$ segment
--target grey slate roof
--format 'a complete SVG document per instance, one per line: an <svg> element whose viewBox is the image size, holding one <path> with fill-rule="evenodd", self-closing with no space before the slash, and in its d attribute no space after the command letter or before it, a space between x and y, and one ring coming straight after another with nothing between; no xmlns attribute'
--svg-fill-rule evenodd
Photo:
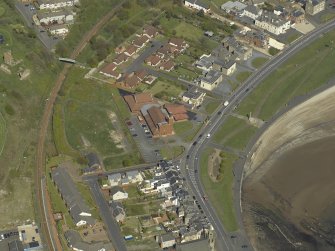
<svg viewBox="0 0 335 251"><path fill-rule="evenodd" d="M204 93L200 91L195 87L193 87L191 88L185 92L184 92L183 96L184 96L190 99L197 99Z"/></svg>
<svg viewBox="0 0 335 251"><path fill-rule="evenodd" d="M110 194L113 195L117 193L118 192L120 192L125 193L125 192L122 187L118 186L115 186L110 189Z"/></svg>
<svg viewBox="0 0 335 251"><path fill-rule="evenodd" d="M89 225L93 225L95 223L95 219L90 216L82 216L79 214L83 212L89 214L91 213L89 208L84 201L77 189L73 181L69 175L64 167L56 167L51 172L52 178L56 185L63 198L73 220L77 223L82 220L86 221Z"/></svg>
<svg viewBox="0 0 335 251"><path fill-rule="evenodd" d="M90 154L89 152L86 156L86 157L88 161L88 166L92 168L93 167L97 167L98 169L101 165L101 163L97 154L92 152Z"/></svg>
<svg viewBox="0 0 335 251"><path fill-rule="evenodd" d="M210 251L208 240L209 239L202 239L198 240L185 243L179 244L177 244L176 249L176 251Z"/></svg>
<svg viewBox="0 0 335 251"><path fill-rule="evenodd" d="M221 77L221 73L217 71L210 70L210 71L206 73L206 75L201 78L203 80L201 81L206 81L208 83L212 85L213 84Z"/></svg>
<svg viewBox="0 0 335 251"><path fill-rule="evenodd" d="M260 9L253 5L249 5L243 10L249 12L255 15L258 15L260 11Z"/></svg>

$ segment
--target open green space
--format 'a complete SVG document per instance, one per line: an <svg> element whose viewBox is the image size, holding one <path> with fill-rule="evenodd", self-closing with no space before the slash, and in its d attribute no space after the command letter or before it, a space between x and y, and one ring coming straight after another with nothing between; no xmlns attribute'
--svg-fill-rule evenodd
<svg viewBox="0 0 335 251"><path fill-rule="evenodd" d="M242 83L248 79L248 77L253 73L248 71L245 71L237 73L236 78L236 79L238 82Z"/></svg>
<svg viewBox="0 0 335 251"><path fill-rule="evenodd" d="M2 17L5 13L5 8L0 5L0 17Z"/></svg>
<svg viewBox="0 0 335 251"><path fill-rule="evenodd" d="M124 188L125 192L129 193L128 194L128 197L129 199L136 198L140 195L139 191L136 185L129 185L125 187Z"/></svg>
<svg viewBox="0 0 335 251"><path fill-rule="evenodd" d="M0 156L1 156L6 140L6 122L1 113L0 114Z"/></svg>
<svg viewBox="0 0 335 251"><path fill-rule="evenodd" d="M185 40L198 41L203 35L204 31L197 27L191 24L185 22L181 22L183 23L179 23L175 28L176 34L177 37L181 37L187 39Z"/></svg>
<svg viewBox="0 0 335 251"><path fill-rule="evenodd" d="M160 208L160 203L163 201L149 201L144 203L142 202L138 203L134 203L130 201L127 200L123 202L123 207L124 205L125 211L127 216L135 216L146 215L155 213L159 213L158 212Z"/></svg>
<svg viewBox="0 0 335 251"><path fill-rule="evenodd" d="M264 120L268 120L291 100L298 96L304 95L321 86L334 77L334 69L333 65L334 61L334 45L331 41L335 41L335 32L331 32L326 34L296 54L273 72L240 104L237 110L239 114L244 115L249 114L251 111L253 117L257 117Z"/></svg>
<svg viewBox="0 0 335 251"><path fill-rule="evenodd" d="M148 91L156 97L162 99L169 101L170 101L178 97L185 89L184 87L180 85L169 81L163 80L158 80Z"/></svg>
<svg viewBox="0 0 335 251"><path fill-rule="evenodd" d="M256 132L257 128L249 124L245 121L241 119L231 116L227 119L227 120L219 129L214 135L213 138L214 142L237 149L243 150L254 133Z"/></svg>
<svg viewBox="0 0 335 251"><path fill-rule="evenodd" d="M265 64L269 59L264 57L258 57L252 60L252 66L255 68L259 68Z"/></svg>
<svg viewBox="0 0 335 251"><path fill-rule="evenodd" d="M81 182L77 182L79 183L76 183L77 188L79 192L80 193L84 200L90 208L92 215L95 219L99 220L100 218L100 216L95 202L93 199L89 188L88 185L85 184Z"/></svg>
<svg viewBox="0 0 335 251"><path fill-rule="evenodd" d="M163 146L160 151L163 158L168 159L174 159L183 153L185 149L184 148L183 146Z"/></svg>
<svg viewBox="0 0 335 251"><path fill-rule="evenodd" d="M322 14L320 18L321 22L322 22L324 23L329 21L335 18L335 13L333 12L329 13L326 13Z"/></svg>
<svg viewBox="0 0 335 251"><path fill-rule="evenodd" d="M232 188L234 178L232 170L233 164L237 157L234 155L228 153L224 153L223 162L222 179L214 183L209 176L208 171L208 162L209 156L213 153L213 149L207 147L202 153L200 159L200 175L201 181L204 187L209 200L214 207L218 215L223 223L225 228L229 231L236 231L238 227L236 220L235 209L233 203L233 186Z"/></svg>
<svg viewBox="0 0 335 251"><path fill-rule="evenodd" d="M217 100L212 100L205 105L205 109L206 113L211 114L213 113L222 102Z"/></svg>
<svg viewBox="0 0 335 251"><path fill-rule="evenodd" d="M181 121L183 122L174 123L173 128L174 126L174 130L177 136L181 137L185 142L189 142L193 139L200 129L202 125L202 123L197 123L189 121Z"/></svg>

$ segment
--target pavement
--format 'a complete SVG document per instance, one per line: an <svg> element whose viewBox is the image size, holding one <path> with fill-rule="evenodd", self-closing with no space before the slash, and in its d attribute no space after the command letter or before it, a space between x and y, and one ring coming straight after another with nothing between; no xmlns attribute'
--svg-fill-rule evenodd
<svg viewBox="0 0 335 251"><path fill-rule="evenodd" d="M239 168L234 169L235 182L234 189L235 207L240 228L238 233L234 233L235 238L231 238L231 235L225 229L210 202L205 199L205 193L202 185L200 181L199 173L194 171L199 169L199 158L202 152L211 140L204 136L199 139L186 150L187 158L183 163L185 167L187 181L204 211L214 228L217 234L216 242L219 250L253 250L246 235L242 221L241 194L241 190L243 179L243 165L239 165ZM229 113L233 111L250 92L250 90L254 88L266 77L279 66L301 49L335 27L335 20L322 26L308 34L304 37L296 41L289 47L280 52L276 57L266 63L262 68L257 71L246 81L244 85L239 87L232 96L228 99L229 103L228 107L220 106L205 126L200 130L199 134L205 135L209 134L213 135L218 128L226 121Z"/></svg>

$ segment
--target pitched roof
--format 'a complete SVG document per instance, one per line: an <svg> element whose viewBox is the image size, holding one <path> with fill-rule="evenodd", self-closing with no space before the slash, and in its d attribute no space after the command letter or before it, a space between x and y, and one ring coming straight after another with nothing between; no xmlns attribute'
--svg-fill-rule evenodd
<svg viewBox="0 0 335 251"><path fill-rule="evenodd" d="M179 114L183 114L187 113L187 111L184 105L174 104L165 104L164 107L168 112L171 115Z"/></svg>
<svg viewBox="0 0 335 251"><path fill-rule="evenodd" d="M90 154L89 152L86 156L86 157L88 160L88 166L91 167L95 167L95 166L99 167L101 164L101 163L97 154L92 152Z"/></svg>
<svg viewBox="0 0 335 251"><path fill-rule="evenodd" d="M128 46L124 52L124 53L128 53L130 55L134 55L132 54L136 53L137 49L137 47L133 45L129 45L131 46Z"/></svg>
<svg viewBox="0 0 335 251"><path fill-rule="evenodd" d="M147 26L144 26L143 30L143 34L145 34L151 37L154 37L157 33L158 35L158 29L150 25L145 25Z"/></svg>
<svg viewBox="0 0 335 251"><path fill-rule="evenodd" d="M117 64L121 64L123 62L127 61L129 57L123 52L124 53L119 54L114 60L113 62Z"/></svg>
<svg viewBox="0 0 335 251"><path fill-rule="evenodd" d="M151 65L155 66L160 63L161 59L160 57L154 54L155 55L151 55L144 61L148 64L152 64Z"/></svg>
<svg viewBox="0 0 335 251"><path fill-rule="evenodd" d="M146 104L154 102L151 94L149 93L147 93L143 92L145 93L140 93L128 95L124 96L124 98L129 107L132 112L140 111L141 107Z"/></svg>
<svg viewBox="0 0 335 251"><path fill-rule="evenodd" d="M148 43L149 38L146 36L139 36L141 37L137 37L133 42L133 44L137 47L142 47L147 41Z"/></svg>
<svg viewBox="0 0 335 251"><path fill-rule="evenodd" d="M126 77L123 82L125 83L123 84L127 87L131 87L130 88L137 86L140 82L139 78L137 76L133 74L133 75Z"/></svg>
<svg viewBox="0 0 335 251"><path fill-rule="evenodd" d="M181 46L186 45L186 41L185 43L184 39L180 38L172 38L169 40L169 44L173 45L174 46L179 46L177 47Z"/></svg>
<svg viewBox="0 0 335 251"><path fill-rule="evenodd" d="M164 114L160 108L155 106L152 107L147 110L147 111L150 117L156 126L163 123L166 123L166 118Z"/></svg>
<svg viewBox="0 0 335 251"><path fill-rule="evenodd" d="M169 71L174 68L174 62L171 60L167 60L169 61L164 62L160 65L160 69L161 67L164 71L165 70Z"/></svg>
<svg viewBox="0 0 335 251"><path fill-rule="evenodd" d="M187 120L189 118L187 114L186 113L182 113L180 114L176 114L172 115L175 121Z"/></svg>
<svg viewBox="0 0 335 251"><path fill-rule="evenodd" d="M141 81L147 76L149 75L147 71L144 69L141 70L137 71L136 70L135 74L140 80Z"/></svg>
<svg viewBox="0 0 335 251"><path fill-rule="evenodd" d="M125 192L122 187L118 186L115 186L110 189L110 194L113 195L117 193L118 192L120 192L125 193Z"/></svg>

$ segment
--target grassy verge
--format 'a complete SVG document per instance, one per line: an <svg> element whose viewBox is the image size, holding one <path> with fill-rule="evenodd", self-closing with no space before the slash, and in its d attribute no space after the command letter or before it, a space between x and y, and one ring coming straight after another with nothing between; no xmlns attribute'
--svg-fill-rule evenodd
<svg viewBox="0 0 335 251"><path fill-rule="evenodd" d="M222 102L215 100L213 100L206 104L205 109L205 110L208 114L212 114L217 108L220 104Z"/></svg>
<svg viewBox="0 0 335 251"><path fill-rule="evenodd" d="M180 137L186 142L191 142L194 137L200 129L202 125L201 123L193 123L190 121L182 121L184 122L180 122L176 123L173 125L176 135Z"/></svg>
<svg viewBox="0 0 335 251"><path fill-rule="evenodd" d="M228 153L224 153L223 164L223 172L222 179L218 182L214 182L210 179L207 168L208 168L208 160L209 156L213 151L213 149L208 148L202 152L200 160L200 175L201 181L204 187L210 201L214 207L225 227L229 231L234 231L238 229L235 212L233 204L233 193L232 189L233 181L234 177L232 171L233 162L236 160L236 156Z"/></svg>
<svg viewBox="0 0 335 251"><path fill-rule="evenodd" d="M267 58L261 57L259 57L252 60L252 66L255 68L259 68L265 64L269 59Z"/></svg>
<svg viewBox="0 0 335 251"><path fill-rule="evenodd" d="M184 89L183 87L175 83L170 82L161 80L158 80L149 90L149 92L153 94L154 96L158 98L163 99L170 101L175 98L179 96L180 94Z"/></svg>
<svg viewBox="0 0 335 251"><path fill-rule="evenodd" d="M79 192L90 208L92 215L95 219L100 220L100 216L98 210L94 201L91 195L90 189L89 188L86 184L82 183L76 183L76 185L78 189Z"/></svg>
<svg viewBox="0 0 335 251"><path fill-rule="evenodd" d="M253 72L244 71L243 72L239 72L236 76L236 80L241 83L243 83L252 73Z"/></svg>
<svg viewBox="0 0 335 251"><path fill-rule="evenodd" d="M6 138L6 122L1 113L0 114L0 156L2 153L2 151L5 144Z"/></svg>
<svg viewBox="0 0 335 251"><path fill-rule="evenodd" d="M180 155L184 152L184 147L182 146L166 146L160 149L161 153L161 154L163 158L168 159L173 159Z"/></svg>

